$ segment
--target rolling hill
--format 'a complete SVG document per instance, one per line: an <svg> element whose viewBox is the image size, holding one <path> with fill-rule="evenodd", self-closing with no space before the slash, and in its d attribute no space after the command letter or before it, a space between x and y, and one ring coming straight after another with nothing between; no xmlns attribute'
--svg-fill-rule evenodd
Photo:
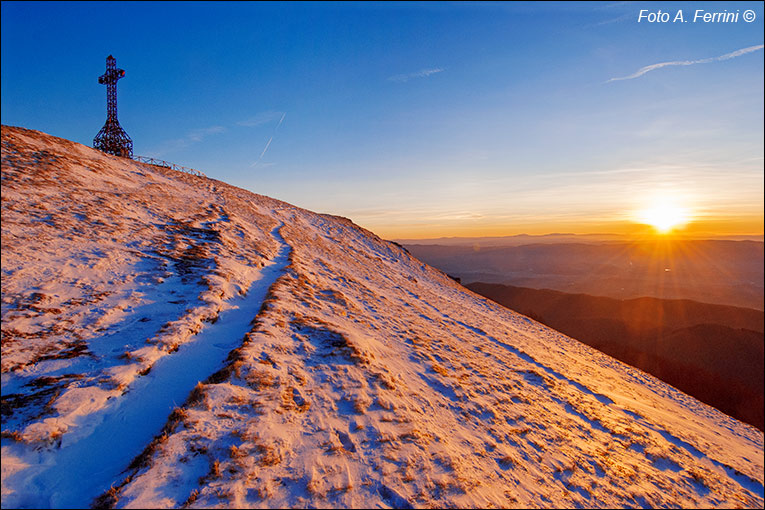
<svg viewBox="0 0 765 510"><path fill-rule="evenodd" d="M99 507L136 508L205 507L763 507L763 433L626 364L465 289L440 272L344 218L312 212L211 179L106 155L82 145L27 129L2 126L2 506L36 508Z"/></svg>

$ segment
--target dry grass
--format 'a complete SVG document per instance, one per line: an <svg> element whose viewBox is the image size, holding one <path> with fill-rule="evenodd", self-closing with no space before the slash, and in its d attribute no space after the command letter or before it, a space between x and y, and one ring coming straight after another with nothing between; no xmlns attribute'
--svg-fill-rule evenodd
<svg viewBox="0 0 765 510"><path fill-rule="evenodd" d="M354 489L354 485L350 482L344 484L342 483L341 483L335 486L331 489L331 492L336 493L347 493L353 490Z"/></svg>
<svg viewBox="0 0 765 510"><path fill-rule="evenodd" d="M190 406L194 405L198 405L205 409L209 409L209 404L207 401L207 397L204 384L199 381L191 392L187 400L187 404Z"/></svg>
<svg viewBox="0 0 765 510"><path fill-rule="evenodd" d="M5 439L10 439L19 442L23 441L23 437L21 433L17 431L14 431L4 430L0 433L0 437L4 438Z"/></svg>
<svg viewBox="0 0 765 510"><path fill-rule="evenodd" d="M307 411L310 407L310 403L302 397L295 387L289 385L281 394L281 408L288 410L295 410L301 413Z"/></svg>
<svg viewBox="0 0 765 510"><path fill-rule="evenodd" d="M531 428L527 426L522 426L524 427L511 427L506 429L507 434L517 434L523 436L527 435L531 430Z"/></svg>
<svg viewBox="0 0 765 510"><path fill-rule="evenodd" d="M190 494L186 500L181 506L181 508L188 508L188 506L194 503L197 499L199 495L199 489L194 489Z"/></svg>
<svg viewBox="0 0 765 510"><path fill-rule="evenodd" d="M325 498L325 493L321 489L322 485L321 481L316 479L312 479L307 483L306 488L307 492L313 496L319 498Z"/></svg>
<svg viewBox="0 0 765 510"><path fill-rule="evenodd" d="M352 403L355 411L360 414L365 414L368 408L373 402L371 398L367 394L363 393L354 397Z"/></svg>
<svg viewBox="0 0 765 510"><path fill-rule="evenodd" d="M330 454L338 454L349 453L342 444L338 444L337 442L333 441L328 441L321 444L322 447L324 447L326 452Z"/></svg>
<svg viewBox="0 0 765 510"><path fill-rule="evenodd" d="M247 456L248 454L245 448L241 447L242 446L238 447L236 445L232 445L229 449L229 454L231 458L236 459L242 458Z"/></svg>
<svg viewBox="0 0 765 510"><path fill-rule="evenodd" d="M237 436L244 442L258 442L260 438L258 431L258 424L256 420L251 420L242 428L237 429L232 432L232 435Z"/></svg>
<svg viewBox="0 0 765 510"><path fill-rule="evenodd" d="M257 460L257 464L264 467L278 464L282 462L283 458L280 452L274 447L268 445L262 444L256 444L255 450L262 456Z"/></svg>
<svg viewBox="0 0 765 510"><path fill-rule="evenodd" d="M289 323L299 336L307 341L312 347L308 350L315 351L316 358L329 361L333 358L341 358L357 365L369 365L371 358L354 342L344 333L336 330L333 326L315 317L297 316Z"/></svg>
<svg viewBox="0 0 765 510"><path fill-rule="evenodd" d="M199 484L203 485L210 481L219 479L222 475L221 466L220 462L216 458L211 465L210 470L207 475L204 476L199 479Z"/></svg>
<svg viewBox="0 0 765 510"><path fill-rule="evenodd" d="M393 378L390 374L382 372L375 372L373 375L374 379L378 384L381 387L388 390L395 390L397 386L394 382Z"/></svg>
<svg viewBox="0 0 765 510"><path fill-rule="evenodd" d="M396 409L396 405L393 400L389 399L382 395L378 395L376 399L377 405L383 409L390 411L394 411Z"/></svg>
<svg viewBox="0 0 765 510"><path fill-rule="evenodd" d="M421 431L419 429L415 428L409 432L399 435L399 439L404 441L409 442L415 443L421 445L427 445L431 443L434 437L430 433Z"/></svg>
<svg viewBox="0 0 765 510"><path fill-rule="evenodd" d="M26 385L37 390L30 393L23 393L5 394L0 397L0 411L4 420L11 416L18 411L29 411L33 420L54 412L53 405L58 397L69 385L74 380L82 379L84 375L76 374L66 374L55 377L45 376L37 378Z"/></svg>
<svg viewBox="0 0 765 510"><path fill-rule="evenodd" d="M122 359L130 361L141 362L143 361L141 357L136 355L129 351L125 351L124 353L118 356L118 359Z"/></svg>
<svg viewBox="0 0 765 510"><path fill-rule="evenodd" d="M187 429L189 426L188 420L189 416L188 412L186 409L179 407L175 407L170 415L168 420L171 430L174 430L178 423L182 423Z"/></svg>
<svg viewBox="0 0 765 510"><path fill-rule="evenodd" d="M113 486L102 494L96 498L90 508L99 509L110 509L115 507L118 501L118 495L119 489Z"/></svg>
<svg viewBox="0 0 765 510"><path fill-rule="evenodd" d="M260 390L274 386L275 378L271 373L265 370L250 369L247 373L244 378L248 385L255 390Z"/></svg>
<svg viewBox="0 0 765 510"><path fill-rule="evenodd" d="M445 377L449 376L449 372L447 370L436 363L433 363L431 367L433 371Z"/></svg>

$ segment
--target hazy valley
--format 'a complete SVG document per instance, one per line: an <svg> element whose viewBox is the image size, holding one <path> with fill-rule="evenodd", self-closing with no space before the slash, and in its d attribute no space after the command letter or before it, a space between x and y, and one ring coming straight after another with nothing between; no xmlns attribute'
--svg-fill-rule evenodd
<svg viewBox="0 0 765 510"><path fill-rule="evenodd" d="M538 237L519 237L485 243L478 239L458 245L405 244L406 248L416 257L456 277L466 284L473 282L497 283L521 287L548 289L622 299L653 297L665 299L683 299L764 310L763 242L748 240L665 241L657 240L640 242L606 241L597 237L586 242L578 239L589 236L543 236L548 240L543 245ZM512 246L494 244L509 242L517 244Z"/></svg>

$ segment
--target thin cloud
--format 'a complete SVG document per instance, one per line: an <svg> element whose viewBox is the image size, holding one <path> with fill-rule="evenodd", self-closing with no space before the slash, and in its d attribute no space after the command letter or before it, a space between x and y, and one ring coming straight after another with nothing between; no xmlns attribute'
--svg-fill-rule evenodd
<svg viewBox="0 0 765 510"><path fill-rule="evenodd" d="M284 112L272 111L267 111L265 112L261 112L254 116L236 123L237 125L247 127L255 127L269 123L283 118Z"/></svg>
<svg viewBox="0 0 765 510"><path fill-rule="evenodd" d="M664 62L650 65L642 68L630 75L623 77L611 78L604 83L609 83L615 81L627 80L639 77L651 71L665 67L672 66L685 66L708 63L732 59L742 55L763 49L764 45L756 45L734 51L717 57L713 57L695 60L676 61Z"/></svg>
<svg viewBox="0 0 765 510"><path fill-rule="evenodd" d="M195 143L201 142L202 140L211 135L225 132L226 128L222 126L213 126L206 128L200 128L188 132L185 137L166 141L161 144L159 149L147 153L151 157L160 157L166 154L174 152L187 147Z"/></svg>
<svg viewBox="0 0 765 510"><path fill-rule="evenodd" d="M630 13L625 13L625 14L612 18L602 21L587 25L586 24L586 28L591 28L598 27L615 23L619 23L630 19L634 17L634 14Z"/></svg>
<svg viewBox="0 0 765 510"><path fill-rule="evenodd" d="M211 127L199 129L194 130L188 133L187 137L190 141L194 142L198 142L202 140L206 137L210 135L220 133L226 130L223 126L211 126Z"/></svg>
<svg viewBox="0 0 765 510"><path fill-rule="evenodd" d="M439 73L445 70L441 68L427 68L416 72L407 74L401 74L392 76L388 78L388 81L403 83L413 79L422 78L428 77L434 74Z"/></svg>

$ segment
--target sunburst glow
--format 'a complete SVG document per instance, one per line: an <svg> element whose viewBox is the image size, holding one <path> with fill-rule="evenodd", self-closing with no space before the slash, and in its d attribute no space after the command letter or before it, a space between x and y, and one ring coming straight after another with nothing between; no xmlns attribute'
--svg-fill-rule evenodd
<svg viewBox="0 0 765 510"><path fill-rule="evenodd" d="M685 208L669 201L657 201L647 208L641 211L639 215L639 222L653 226L660 234L665 234L688 223L690 219L690 212Z"/></svg>

